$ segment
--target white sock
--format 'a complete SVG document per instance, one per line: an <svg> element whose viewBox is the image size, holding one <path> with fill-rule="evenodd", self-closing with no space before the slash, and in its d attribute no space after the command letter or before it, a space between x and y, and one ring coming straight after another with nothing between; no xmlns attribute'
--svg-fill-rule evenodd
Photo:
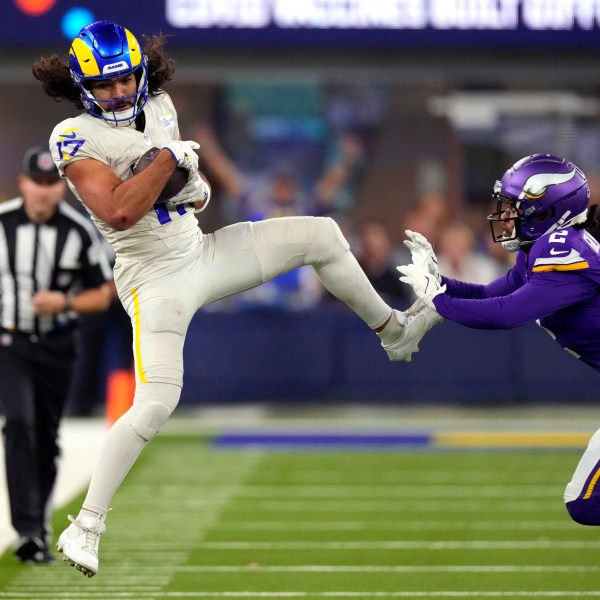
<svg viewBox="0 0 600 600"><path fill-rule="evenodd" d="M109 503L125 477L152 435L158 431L163 423L146 423L146 415L156 413L147 411L148 407L160 407L161 421L165 421L176 406L179 398L180 388L172 384L158 383L144 383L137 386L133 405L112 427L107 435L97 464L92 476L87 495L82 508L82 516L104 515L109 509ZM139 431L145 431L141 436ZM150 431L155 428L155 432Z"/></svg>
<svg viewBox="0 0 600 600"><path fill-rule="evenodd" d="M404 332L404 324L406 320L406 316L400 311L394 310L388 322L382 331L377 334L380 338L385 346L387 346L395 342L401 338Z"/></svg>
<svg viewBox="0 0 600 600"><path fill-rule="evenodd" d="M79 513L77 517L78 520L84 518L92 518L96 519L100 517L105 517L106 511L99 509L95 511L83 508L82 508Z"/></svg>

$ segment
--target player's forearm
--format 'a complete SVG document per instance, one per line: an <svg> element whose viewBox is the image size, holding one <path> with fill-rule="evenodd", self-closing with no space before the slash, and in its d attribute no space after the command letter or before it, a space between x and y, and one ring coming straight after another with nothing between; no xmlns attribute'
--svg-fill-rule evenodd
<svg viewBox="0 0 600 600"><path fill-rule="evenodd" d="M65 173L77 191L79 196L90 211L100 219L115 229L120 231L128 229L134 225L150 210L175 168L175 161L168 150L159 153L156 159L142 172L123 180L107 165L94 159L84 159L70 163L65 168Z"/></svg>
<svg viewBox="0 0 600 600"><path fill-rule="evenodd" d="M122 230L130 228L144 216L157 200L161 191L174 171L176 164L171 153L167 150L163 150L149 166L141 172L134 175L114 188L112 202L115 210L109 223L117 229Z"/></svg>
<svg viewBox="0 0 600 600"><path fill-rule="evenodd" d="M517 289L521 284L516 280L514 270L510 271L491 282L485 285L470 283L452 279L442 276L442 283L447 286L446 294L452 297L468 299L482 299L509 295Z"/></svg>
<svg viewBox="0 0 600 600"><path fill-rule="evenodd" d="M505 297L484 299L454 298L444 294L440 294L432 300L438 313L445 318L467 327L484 330L511 329L518 327L536 318L528 314L523 314L510 296Z"/></svg>
<svg viewBox="0 0 600 600"><path fill-rule="evenodd" d="M461 281L449 278L442 275L442 284L446 284L447 288L446 293L450 296L458 298L467 298L476 299L485 298L485 286Z"/></svg>
<svg viewBox="0 0 600 600"><path fill-rule="evenodd" d="M468 327L479 329L512 329L554 313L595 296L598 292L595 283L588 279L564 273L546 273L536 276L510 294L482 299L453 298L447 294L440 294L433 299L434 305L441 316Z"/></svg>

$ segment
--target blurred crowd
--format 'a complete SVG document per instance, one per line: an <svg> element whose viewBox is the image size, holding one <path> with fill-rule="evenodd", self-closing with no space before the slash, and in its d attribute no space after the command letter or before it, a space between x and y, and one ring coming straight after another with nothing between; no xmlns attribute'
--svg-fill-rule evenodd
<svg viewBox="0 0 600 600"><path fill-rule="evenodd" d="M213 186L213 209L219 212L223 224L244 220L258 220L294 215L330 216L338 222L349 242L353 252L377 291L394 306L405 309L412 301L412 291L398 281L397 265L410 262L409 252L402 243L405 228L418 231L429 239L436 250L442 272L447 276L477 283L487 283L506 271L510 257L491 238L485 215L492 210L468 208L468 216L456 215L443 191L425 192L413 203L400 223L356 216L361 188L361 181L369 165L366 143L357 132L345 131L337 134L331 159L323 161L323 169L311 180L302 176L299 166L290 161L276 159L261 172L246 173L226 150L213 129L204 123L193 127L191 137L200 143L201 167ZM328 293L320 284L312 269L302 269L282 276L255 289L221 301L207 309L215 311L255 310L259 309L296 311L314 308L328 299Z"/></svg>

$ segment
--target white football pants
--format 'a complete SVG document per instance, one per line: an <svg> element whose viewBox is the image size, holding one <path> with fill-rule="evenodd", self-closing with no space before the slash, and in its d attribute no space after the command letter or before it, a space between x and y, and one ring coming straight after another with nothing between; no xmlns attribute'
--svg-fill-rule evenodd
<svg viewBox="0 0 600 600"><path fill-rule="evenodd" d="M199 308L214 301L257 286L281 274L304 265L312 265L326 288L358 314L372 329L378 327L390 317L391 309L377 294L358 264L339 228L332 219L312 217L291 217L254 222L237 223L211 234L200 235L196 254L175 266L171 274L142 284L121 294L124 306L132 320L137 383L162 382L181 386L183 375L183 346L187 329L192 318Z"/></svg>
<svg viewBox="0 0 600 600"><path fill-rule="evenodd" d="M344 302L373 330L385 323L392 310L376 293L353 255L337 224L331 218L311 217L290 217L255 222L238 223L209 234L199 232L198 239L185 242L197 244L192 257L173 265L172 273L144 283L130 290L120 290L121 299L132 321L134 337L134 351L137 383L133 406L113 427L108 435L84 503L84 509L103 514L107 511L113 495L148 440L160 430L178 403L183 376L183 348L186 331L193 316L200 307L225 297L252 288L290 270L306 265L312 265L325 287L335 296Z"/></svg>
<svg viewBox="0 0 600 600"><path fill-rule="evenodd" d="M566 487L564 497L567 509L573 520L584 525L600 525L600 430L597 430L591 438L586 449L579 462L571 480Z"/></svg>

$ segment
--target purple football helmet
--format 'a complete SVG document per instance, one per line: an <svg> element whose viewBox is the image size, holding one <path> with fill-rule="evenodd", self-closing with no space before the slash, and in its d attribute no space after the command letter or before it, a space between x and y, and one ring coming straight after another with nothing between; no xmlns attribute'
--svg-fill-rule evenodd
<svg viewBox="0 0 600 600"><path fill-rule="evenodd" d="M497 202L497 211L489 216L494 242L500 242L507 251L514 252L524 246L530 245L542 236L557 229L571 226L586 221L590 192L587 180L583 172L574 164L562 158L548 154L534 154L521 159L505 172L501 180L496 182L493 192L493 197Z"/></svg>

